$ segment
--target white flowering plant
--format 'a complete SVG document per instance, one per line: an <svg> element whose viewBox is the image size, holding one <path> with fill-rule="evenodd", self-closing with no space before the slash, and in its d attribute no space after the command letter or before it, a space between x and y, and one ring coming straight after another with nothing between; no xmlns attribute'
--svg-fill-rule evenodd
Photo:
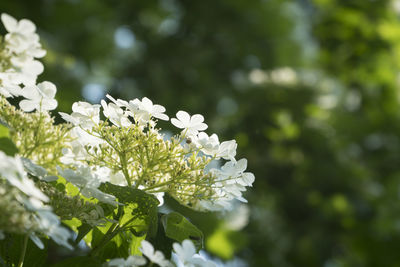
<svg viewBox="0 0 400 267"><path fill-rule="evenodd" d="M202 247L203 233L179 212L161 213L158 207L164 204L163 198L166 193L185 206L198 211L215 211L230 210L234 200L246 202L242 194L254 181L254 175L246 171L247 159L236 160L236 140L220 142L216 134L209 135L204 132L207 128L202 115L180 111L170 120L165 108L147 98L130 100L115 99L109 95L99 104L77 102L73 104L71 114L59 113L66 123L56 124L50 112L57 107L56 86L49 81L37 82L38 75L45 69L39 59L47 53L41 46L35 25L31 21L24 19L18 21L9 15L2 14L1 19L7 34L0 39L0 211L0 262L6 266L38 266L30 262L27 252L36 252L35 260L45 264L49 239L69 250L84 246L85 255L66 259L55 266L77 266L88 264L95 266L216 266L213 262L202 257L197 253ZM169 121L178 129L178 134L167 139L158 126L158 120ZM17 106L10 104L9 99L13 99ZM160 243L164 243L161 250L157 250ZM209 167L223 165L219 169Z"/></svg>

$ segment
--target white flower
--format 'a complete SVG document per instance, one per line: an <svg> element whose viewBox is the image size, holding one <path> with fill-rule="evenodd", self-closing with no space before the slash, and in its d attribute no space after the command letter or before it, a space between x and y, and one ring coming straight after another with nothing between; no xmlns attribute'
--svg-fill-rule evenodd
<svg viewBox="0 0 400 267"><path fill-rule="evenodd" d="M196 254L196 250L194 245L191 240L187 239L182 242L182 246L178 243L174 243L173 246L174 251L178 258L181 264L186 267L216 267L215 263L211 261L206 260L203 258L198 254Z"/></svg>
<svg viewBox="0 0 400 267"><path fill-rule="evenodd" d="M201 149L201 150L204 154L213 156L214 155L218 152L219 146L219 139L217 135L215 134L211 134L213 135L209 136L204 132L200 132L197 137L196 142Z"/></svg>
<svg viewBox="0 0 400 267"><path fill-rule="evenodd" d="M194 135L198 134L199 131L202 131L208 128L207 124L203 123L204 119L203 115L197 114L190 116L187 112L183 111L178 111L176 115L176 118L171 118L171 123L178 128L185 129L187 134L190 135Z"/></svg>
<svg viewBox="0 0 400 267"><path fill-rule="evenodd" d="M109 103L107 106L107 103L103 100L101 100L101 104L103 108L103 112L106 117L115 125L119 127L127 127L131 125L131 123L127 116L124 112L118 105L114 103Z"/></svg>
<svg viewBox="0 0 400 267"><path fill-rule="evenodd" d="M131 100L126 107L130 111L130 115L137 121L144 123L145 123L149 122L152 117L154 117L163 120L168 120L169 118L166 114L162 114L167 110L162 106L154 103L154 106L152 101L146 97L144 97L141 102L139 99L137 99Z"/></svg>
<svg viewBox="0 0 400 267"><path fill-rule="evenodd" d="M232 141L226 141L222 142L219 146L218 151L216 155L217 158L223 158L227 160L236 161L235 158L236 154L237 144L235 140L230 140Z"/></svg>
<svg viewBox="0 0 400 267"><path fill-rule="evenodd" d="M196 253L196 249L194 245L190 240L187 239L182 242L182 246L178 243L174 243L173 246L174 251L180 260L183 264L186 264L191 262L193 257Z"/></svg>
<svg viewBox="0 0 400 267"><path fill-rule="evenodd" d="M144 239L141 243L141 246L140 251L152 262L157 264L161 267L168 267L173 265L166 259L161 251L155 251L155 250L151 243L145 240Z"/></svg>
<svg viewBox="0 0 400 267"><path fill-rule="evenodd" d="M7 98L10 97L17 96L21 95L22 91L20 87L16 81L15 80L15 73L10 73L2 72L4 73L0 73L0 94Z"/></svg>
<svg viewBox="0 0 400 267"><path fill-rule="evenodd" d="M231 179L226 182L227 183L237 183L243 186L251 186L255 179L254 174L253 174L249 172L243 172L246 170L247 166L247 159L240 159L240 160L236 162L230 161L226 163L225 164L221 169L221 170L218 175L220 179Z"/></svg>
<svg viewBox="0 0 400 267"><path fill-rule="evenodd" d="M72 234L68 230L63 227L61 227L60 221L56 215L54 213L47 209L37 209L36 212L38 216L38 220L39 226L46 235L52 238L55 242L68 248L72 250L73 248L68 242L67 240L71 238L72 238Z"/></svg>
<svg viewBox="0 0 400 267"><path fill-rule="evenodd" d="M126 107L128 106L128 102L124 100L119 99L115 100L111 95L107 94L106 97L109 99L115 104L120 107Z"/></svg>
<svg viewBox="0 0 400 267"><path fill-rule="evenodd" d="M59 174L69 182L81 189L80 190L81 194L89 198L95 198L102 202L110 204L116 206L117 204L115 196L103 192L98 189L101 183L101 180L95 174L91 172L90 167L81 165L77 167L76 171L69 169L62 170L60 167L57 167Z"/></svg>
<svg viewBox="0 0 400 267"><path fill-rule="evenodd" d="M90 129L94 126L99 123L100 119L99 115L100 111L100 105L96 104L95 106L89 103L80 101L79 102L75 102L72 106L72 111L74 112L70 115L62 112L58 113L62 116L62 118L68 122L72 123L73 125L82 127L84 129Z"/></svg>
<svg viewBox="0 0 400 267"><path fill-rule="evenodd" d="M10 44L11 48L14 53L21 53L26 52L33 57L42 57L45 55L45 51L40 48L39 37L35 32L37 27L29 20L23 19L18 22L14 17L4 13L1 15L1 19L6 29L9 33L5 37L6 41Z"/></svg>
<svg viewBox="0 0 400 267"><path fill-rule="evenodd" d="M122 258L111 259L107 264L107 266L128 267L131 267L142 266L146 264L146 260L144 257L136 255L130 255L126 260Z"/></svg>
<svg viewBox="0 0 400 267"><path fill-rule="evenodd" d="M13 80L15 85L22 83L27 86L31 86L35 85L37 76L44 71L43 64L33 59L43 57L47 52L41 48L41 44L39 42L39 36L35 33L36 29L35 25L29 20L23 19L18 22L18 21L9 15L5 14L1 14L1 19L6 29L9 33L5 35L5 52L10 56L11 68L3 71L14 74Z"/></svg>
<svg viewBox="0 0 400 267"><path fill-rule="evenodd" d="M35 110L35 109L40 110L54 110L57 106L57 102L54 98L56 93L56 88L54 84L46 81L41 83L36 86L26 86L22 91L21 95L28 99L26 99L21 101L19 104L22 110L29 112Z"/></svg>
<svg viewBox="0 0 400 267"><path fill-rule="evenodd" d="M25 194L30 197L32 197L41 201L48 202L48 197L42 193L39 189L36 188L32 180L27 177L25 171L24 171L22 162L19 157L12 157L8 156L2 151L0 151L0 176L6 179L12 185L16 187Z"/></svg>
<svg viewBox="0 0 400 267"><path fill-rule="evenodd" d="M23 194L17 197L17 199L25 208L33 213L33 219L37 224L39 228L35 230L45 234L59 244L71 249L73 247L66 241L71 237L71 233L61 226L60 221L56 215L51 211L51 207L43 204L50 199L41 192L35 185L32 180L27 177L23 169L23 165L20 158L7 156L4 152L0 151L0 176L8 181L13 186L19 189ZM37 236L33 233L31 233L30 238L37 244L39 248L44 248L43 244ZM43 170L38 169L39 173L43 174ZM31 230L28 224L26 226L27 230Z"/></svg>

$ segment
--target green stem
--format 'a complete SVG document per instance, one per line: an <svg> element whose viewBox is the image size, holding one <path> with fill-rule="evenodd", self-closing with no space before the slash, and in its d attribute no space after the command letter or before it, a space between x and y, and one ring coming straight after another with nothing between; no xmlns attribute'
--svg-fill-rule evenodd
<svg viewBox="0 0 400 267"><path fill-rule="evenodd" d="M89 255L94 256L96 255L98 251L108 243L119 231L118 223L113 223L110 227L106 233L103 237L99 244L94 248L92 250Z"/></svg>
<svg viewBox="0 0 400 267"><path fill-rule="evenodd" d="M29 235L27 233L24 238L23 245L23 246L20 257L19 262L17 266L20 267L24 266L23 265L26 252L27 248L28 239Z"/></svg>

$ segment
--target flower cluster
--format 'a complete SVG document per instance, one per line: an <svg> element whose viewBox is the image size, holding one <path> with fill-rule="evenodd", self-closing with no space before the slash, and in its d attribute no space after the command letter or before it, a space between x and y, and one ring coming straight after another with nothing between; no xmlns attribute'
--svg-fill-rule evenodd
<svg viewBox="0 0 400 267"><path fill-rule="evenodd" d="M0 225L1 231L13 231L19 233L24 233L29 234L32 241L36 243L38 247L43 248L43 244L36 234L47 235L59 244L72 249L72 246L66 241L71 237L71 233L60 225L61 223L57 216L52 212L52 208L44 203L49 201L48 197L41 192L35 185L33 181L27 177L23 164L20 158L7 156L4 152L0 151L0 181L2 185L0 189L0 195L3 195L7 202L12 204L13 210L11 211L13 219L8 221L12 225ZM12 194L4 194L3 190L11 187ZM14 222L18 222L19 229L15 229Z"/></svg>
<svg viewBox="0 0 400 267"><path fill-rule="evenodd" d="M5 145L0 147L0 239L7 237L11 239L20 234L30 238L39 248L45 248L41 240L47 236L62 246L72 249L68 241L72 235L62 223L76 232L75 245L83 239L91 249L89 255L93 261L104 263L109 266L142 266L146 264L164 266L214 267L214 263L205 259L196 253L196 248L189 238L202 240L203 236L200 230L178 213L161 214L157 212L157 204L163 205L163 196L167 193L183 205L201 211L230 210L235 199L246 203L242 194L254 181L254 175L246 171L247 159L236 160L237 142L233 140L221 142L216 134L208 135L205 131L208 127L202 115L178 111L175 117L170 119L164 107L145 97L128 101L107 96L108 100L101 100L100 104L77 102L72 105L72 114L59 113L67 123L56 125L49 111L57 108L57 102L54 98L57 90L55 84L45 81L37 84L36 78L43 70L43 65L36 59L44 56L34 24L26 19L19 21L3 13L1 19L8 33L0 41L0 137ZM157 227L164 227L165 237L183 243L173 243L172 261L167 258L147 241L143 240L139 249L131 245L139 240L154 238ZM181 131L168 139L158 126L159 120L169 122ZM126 259L120 258L111 260L104 252L112 241L122 255L131 255ZM8 97L20 96L19 109L8 102ZM23 263L26 242L19 262ZM17 263L6 260L10 266ZM160 217L164 221L158 225ZM216 169L210 166L223 166Z"/></svg>
<svg viewBox="0 0 400 267"><path fill-rule="evenodd" d="M9 15L2 13L1 19L5 27L8 32L5 36L1 44L2 49L0 56L0 94L5 97L22 96L26 98L20 102L21 109L27 112L35 110L54 110L57 106L57 102L54 98L56 91L55 85L50 82L45 81L36 85L37 76L43 72L43 67L42 63L34 59L43 57L47 52L42 49L39 41L39 37L36 33L36 27L30 20L24 19L18 21Z"/></svg>
<svg viewBox="0 0 400 267"><path fill-rule="evenodd" d="M106 266L130 267L141 266L145 265L148 261L156 264L161 267L185 266L186 267L216 267L215 263L209 260L205 259L196 253L196 249L192 241L187 239L182 242L182 244L176 243L173 244L173 254L172 261L167 260L164 255L161 251L156 251L152 245L152 244L145 240L142 241L140 250L144 256L133 255L135 256L130 256L126 259L120 258L113 259L107 262Z"/></svg>
<svg viewBox="0 0 400 267"><path fill-rule="evenodd" d="M157 127L157 119L164 120L169 120L164 107L153 103L150 99L146 98L127 101L107 96L111 103L101 100L101 105L94 105L84 102L73 103L72 114L60 113L63 118L74 126L70 133L74 139L70 144L69 149L64 150L63 163L69 165L67 172L60 169L59 173L79 188L85 188L87 196L91 195L104 202L113 201L106 196L88 192L98 192L98 187L101 182L110 182L118 185L129 186L143 190L149 193L156 194L158 198L164 193L168 193L184 205L199 210L218 210L230 208L233 198L243 201L242 192L246 190L245 186L251 186L254 180L254 174L245 171L247 164L247 159L235 160L237 144L235 140L220 142L216 134L209 136L204 131L208 126L204 122L204 116L197 114L190 116L186 111L180 111L171 119L171 123L178 128L182 129L180 134L169 139L165 138ZM229 160L221 169L213 169L206 171L208 165L221 159ZM101 108L106 119L101 121ZM82 175L83 169L87 174ZM72 177L81 177L76 180Z"/></svg>

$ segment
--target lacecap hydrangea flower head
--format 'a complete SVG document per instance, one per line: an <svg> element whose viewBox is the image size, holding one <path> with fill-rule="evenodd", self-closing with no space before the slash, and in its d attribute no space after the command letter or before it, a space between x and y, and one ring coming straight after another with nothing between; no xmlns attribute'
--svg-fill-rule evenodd
<svg viewBox="0 0 400 267"><path fill-rule="evenodd" d="M101 105L94 105L84 102L75 102L72 107L72 114L60 113L65 120L73 125L71 132L74 140L64 152L63 163L69 166L69 170L60 170L63 177L79 187L94 190L99 187L102 182L108 182L123 186L129 186L156 195L161 201L163 193L168 193L182 204L197 210L216 210L229 209L233 200L247 201L242 197L242 192L254 182L254 174L245 171L247 167L247 159L235 160L237 144L235 140L220 142L216 134L209 135L203 131L209 127L204 122L204 117L199 114L191 115L184 111L178 111L175 118L171 118L171 123L180 130L180 133L168 139L162 133L157 124L158 120L169 120L164 107L153 103L150 99L146 98L127 101L107 96L109 103L102 99ZM76 174L90 169L92 175L91 182L75 179L84 175ZM222 168L206 170L208 165L220 160L226 160ZM105 196L99 196L99 200L108 201ZM101 113L105 119L101 120Z"/></svg>
<svg viewBox="0 0 400 267"><path fill-rule="evenodd" d="M13 241L13 235L25 235L25 249L29 237L40 249L46 249L42 240L50 238L58 244L71 249L72 230L76 232L75 245L85 237L86 245L91 249L89 255L93 261L101 254L100 261L111 266L142 266L147 263L162 266L216 266L211 262L202 258L196 252L201 246L203 235L198 229L179 213L158 214L157 205L163 205L163 196L167 193L183 205L199 211L215 211L231 209L235 200L246 202L242 194L254 181L254 175L246 171L247 159L236 159L237 144L235 140L221 142L216 134L209 135L205 131L208 127L202 115L179 110L171 120L164 107L147 98L128 100L116 99L109 95L98 104L79 102L72 104L72 114L59 113L66 123L55 124L50 112L57 107L56 86L49 81L37 82L38 75L43 72L43 65L37 60L47 53L42 49L34 23L25 19L18 21L9 15L2 13L1 18L7 33L0 41L0 138L7 142L7 147L0 146L0 210L4 216L0 217L0 242ZM160 217L163 225L167 238L180 242L173 244L175 262L167 258L144 238L150 240L156 231ZM101 252L115 238L119 241L114 244L129 243L120 246L120 253L129 257L112 259ZM177 130L175 136L167 137L157 124L160 120L171 123ZM16 97L18 101L18 106L11 105L7 99ZM140 241L141 247L134 250L131 244ZM91 239L96 231L96 240ZM179 220L179 228L174 225ZM17 263L9 261L10 266ZM222 166L217 169L210 166Z"/></svg>

